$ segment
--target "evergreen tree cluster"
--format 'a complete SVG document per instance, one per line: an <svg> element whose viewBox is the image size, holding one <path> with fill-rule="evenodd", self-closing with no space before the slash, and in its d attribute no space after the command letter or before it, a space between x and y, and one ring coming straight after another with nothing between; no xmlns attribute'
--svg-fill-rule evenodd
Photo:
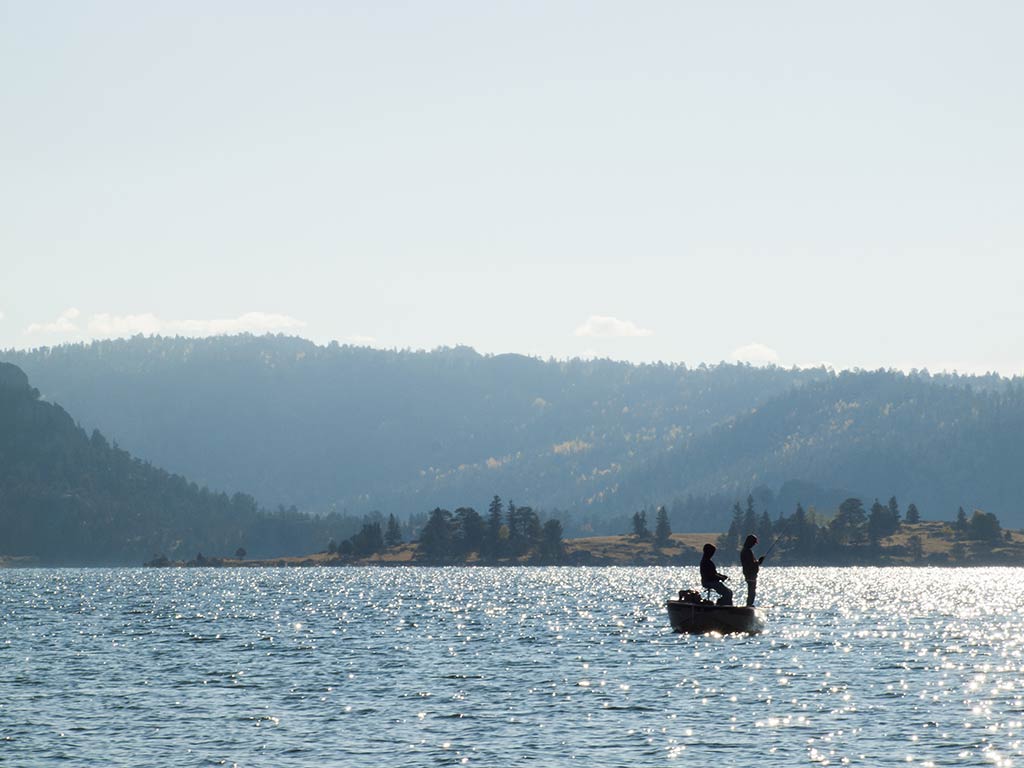
<svg viewBox="0 0 1024 768"><path fill-rule="evenodd" d="M401 526L393 513L389 515L386 524L383 524L379 513L374 513L364 520L359 530L349 538L344 540L339 544L332 539L328 546L328 553L345 557L364 558L382 551L387 548L394 547L403 542Z"/></svg>
<svg viewBox="0 0 1024 768"><path fill-rule="evenodd" d="M460 507L453 513L446 509L434 508L419 535L419 554L422 559L431 562L463 562L475 554L481 562L522 561L545 563L559 563L564 557L562 522L556 519L549 519L542 523L538 514L531 507L517 506L510 501L506 509L500 497L495 495L490 503L486 520L474 508Z"/></svg>
<svg viewBox="0 0 1024 768"><path fill-rule="evenodd" d="M672 531L668 513L666 506L659 506L656 513L655 530L652 534L648 527L646 510L639 510L633 514L631 535L641 541L652 540L655 546L663 547L669 544Z"/></svg>
<svg viewBox="0 0 1024 768"><path fill-rule="evenodd" d="M813 507L806 509L798 503L793 513L787 516L780 513L774 521L765 510L757 514L754 497L749 494L744 505L735 502L729 529L718 538L717 547L726 552L738 549L748 533L757 536L762 550L775 546L773 556L777 562L825 564L869 563L877 560L881 541L899 532L904 524L917 525L922 520L916 504L910 503L903 519L898 502L893 495L885 505L876 499L869 511L865 511L863 500L853 497L846 498L830 516L821 515ZM946 525L960 540L951 553L955 561L962 561L966 552L962 542L968 540L982 545L1002 541L1004 533L996 515L977 510L969 519L961 508L954 520ZM906 551L912 561L919 562L923 559L922 540L918 533L907 538Z"/></svg>

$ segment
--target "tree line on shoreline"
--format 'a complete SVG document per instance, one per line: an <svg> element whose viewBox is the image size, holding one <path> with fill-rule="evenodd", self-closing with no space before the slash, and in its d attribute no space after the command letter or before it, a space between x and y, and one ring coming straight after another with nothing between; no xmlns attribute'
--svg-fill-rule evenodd
<svg viewBox="0 0 1024 768"><path fill-rule="evenodd" d="M843 501L832 516L821 515L812 507L805 509L799 502L791 516L780 515L774 520L764 511L756 513L753 497L748 495L745 508L736 502L728 530L718 537L717 546L725 550L738 550L744 537L751 533L757 536L762 547L776 547L773 558L780 563L827 565L856 564L881 564L895 560L929 564L960 563L970 560L985 560L994 550L1013 541L1012 532L1003 530L996 515L976 509L969 518L963 508L959 508L955 519L941 525L938 534L953 540L949 551L925 552L925 539L916 527L923 521L915 503L911 502L902 514L897 500L893 495L885 505L876 498L868 510L860 498L850 497ZM883 543L901 532L907 534L897 543Z"/></svg>
<svg viewBox="0 0 1024 768"><path fill-rule="evenodd" d="M517 562L556 564L564 561L563 529L561 521L554 518L545 520L530 506L516 506L511 500L506 506L500 496L494 494L485 517L471 507L459 507L454 512L438 507L431 511L418 534L416 556L418 563L451 563L471 560L488 563ZM327 551L343 559L365 558L402 543L401 527L394 515L390 515L384 528L377 520L366 521L357 533L337 545L332 539Z"/></svg>
<svg viewBox="0 0 1024 768"><path fill-rule="evenodd" d="M829 516L798 503L794 513L773 518L765 511L757 512L753 495L748 495L745 506L735 502L729 528L714 541L724 553L738 550L747 533L758 535L762 551L771 546L775 563L819 565L910 563L935 564L986 561L986 555L1013 541L1012 533L1003 530L996 515L978 510L968 517L961 506L954 521L930 523L930 532L921 529L922 518L915 502L902 511L895 496L884 505L876 499L868 510L861 499L849 497ZM544 520L532 507L506 504L495 494L484 517L471 507L459 507L453 512L439 507L430 512L411 544L415 544L411 564L561 564L580 561L567 556L561 521L555 518ZM332 540L326 551L340 562L359 562L404 544L401 527L393 514L383 523L376 519L366 521L358 532L338 544ZM645 509L633 513L626 536L636 544L661 552L665 563L685 564L700 554L674 538L666 507L658 506L651 531ZM933 535L948 536L952 542L948 552L926 551L925 540Z"/></svg>

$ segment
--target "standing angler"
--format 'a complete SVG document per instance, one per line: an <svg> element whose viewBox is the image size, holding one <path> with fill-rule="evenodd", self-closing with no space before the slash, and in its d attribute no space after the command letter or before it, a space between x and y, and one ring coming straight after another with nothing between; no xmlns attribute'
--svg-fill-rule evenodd
<svg viewBox="0 0 1024 768"><path fill-rule="evenodd" d="M749 534L746 538L740 553L740 560L744 577L747 584L747 593L746 606L751 608L754 604L756 589L756 582L760 567L764 560L764 556L755 559L752 548L759 541L755 535Z"/></svg>

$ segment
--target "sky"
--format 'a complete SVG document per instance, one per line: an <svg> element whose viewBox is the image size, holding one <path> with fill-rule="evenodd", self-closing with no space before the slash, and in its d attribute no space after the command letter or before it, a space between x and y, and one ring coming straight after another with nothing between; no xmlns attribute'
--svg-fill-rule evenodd
<svg viewBox="0 0 1024 768"><path fill-rule="evenodd" d="M1024 105L1022 94L1024 6L1017 2L570 2L73 2L0 2L0 349L143 334L283 333L393 349L469 345L483 352L697 363L736 360L775 364L1024 373Z"/></svg>

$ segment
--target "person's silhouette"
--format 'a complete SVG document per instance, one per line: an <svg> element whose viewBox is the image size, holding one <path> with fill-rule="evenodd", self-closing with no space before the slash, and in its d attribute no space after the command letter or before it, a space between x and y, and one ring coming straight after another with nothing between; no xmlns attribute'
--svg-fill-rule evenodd
<svg viewBox="0 0 1024 768"><path fill-rule="evenodd" d="M753 607L756 593L756 583L760 567L764 560L764 555L759 558L755 558L751 548L759 541L755 535L751 534L747 536L740 554L740 560L743 572L747 585L747 593L746 606Z"/></svg>
<svg viewBox="0 0 1024 768"><path fill-rule="evenodd" d="M721 596L716 604L725 606L733 604L733 592L722 583L728 577L719 573L711 558L717 549L714 545L708 543L703 546L703 555L700 565L701 582L703 587L717 592Z"/></svg>

